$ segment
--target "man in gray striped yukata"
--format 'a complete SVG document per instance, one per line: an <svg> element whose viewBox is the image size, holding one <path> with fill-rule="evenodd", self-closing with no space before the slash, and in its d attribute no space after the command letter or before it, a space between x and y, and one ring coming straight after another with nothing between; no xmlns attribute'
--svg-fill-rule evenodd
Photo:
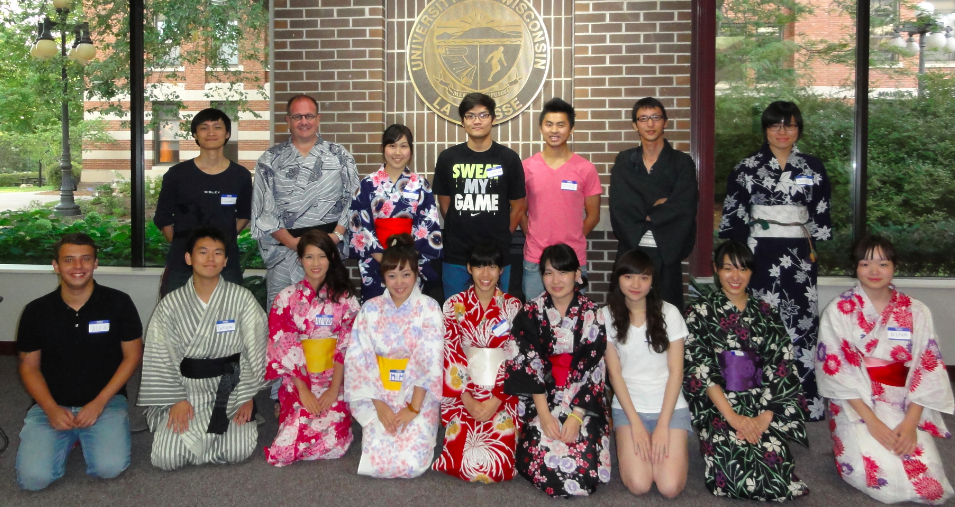
<svg viewBox="0 0 955 507"><path fill-rule="evenodd" d="M299 238L310 229L317 228L329 234L342 251L347 246L345 238L351 199L360 182L354 158L343 146L323 140L318 133L320 118L317 101L306 95L297 95L288 101L286 118L291 136L288 141L274 146L261 155L256 164L253 194L251 234L259 243L260 252L267 269L268 305L272 303L276 295L284 288L303 279L304 272L298 260L296 249Z"/></svg>
<svg viewBox="0 0 955 507"><path fill-rule="evenodd" d="M147 407L147 422L154 435L151 456L152 464L165 470L174 470L189 464L234 463L247 459L255 449L257 441L257 425L249 420L254 416L252 398L264 385L268 332L266 315L251 293L239 285L228 282L220 275L226 263L226 236L220 229L203 227L192 230L187 245L186 262L193 267L193 275L184 286L170 293L160 301L147 327L143 372L138 404Z"/></svg>

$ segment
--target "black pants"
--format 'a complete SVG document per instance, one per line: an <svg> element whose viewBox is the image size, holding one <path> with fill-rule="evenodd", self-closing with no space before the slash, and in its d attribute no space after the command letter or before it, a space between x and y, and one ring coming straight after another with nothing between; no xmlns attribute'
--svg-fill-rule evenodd
<svg viewBox="0 0 955 507"><path fill-rule="evenodd" d="M682 313L684 308L682 266L682 262L678 262L673 264L665 264L659 249L643 247L638 246L634 250L639 250L647 254L650 258L654 267L654 272L652 284L659 296L665 301L673 305ZM625 252L618 250L616 257L618 258Z"/></svg>

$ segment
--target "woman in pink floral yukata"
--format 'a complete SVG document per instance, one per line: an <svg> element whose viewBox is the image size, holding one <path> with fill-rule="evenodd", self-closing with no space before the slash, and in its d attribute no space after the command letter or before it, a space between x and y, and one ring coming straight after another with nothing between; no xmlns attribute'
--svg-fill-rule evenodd
<svg viewBox="0 0 955 507"><path fill-rule="evenodd" d="M955 406L951 384L941 357L930 311L924 304L896 290L892 282L896 260L895 249L889 241L879 236L867 236L852 250L858 283L831 302L822 315L816 358L816 375L820 393L829 399L829 417L837 472L849 484L885 504L907 501L938 505L945 503L954 494L933 437L951 438L942 419L941 413L952 414Z"/></svg>
<svg viewBox="0 0 955 507"><path fill-rule="evenodd" d="M341 457L352 443L351 415L343 397L344 357L359 304L336 246L326 233L313 229L300 238L297 251L305 272L305 279L281 291L277 296L270 312L266 380L281 379L279 427L275 440L265 451L267 463L277 466L285 466L299 460L331 459Z"/></svg>

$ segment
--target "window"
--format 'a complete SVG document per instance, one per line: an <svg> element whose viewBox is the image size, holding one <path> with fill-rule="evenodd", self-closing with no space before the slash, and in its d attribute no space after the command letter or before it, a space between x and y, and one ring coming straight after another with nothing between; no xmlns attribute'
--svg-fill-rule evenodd
<svg viewBox="0 0 955 507"><path fill-rule="evenodd" d="M230 66L239 66L239 58L238 39L235 34L238 28L237 21L230 21L227 27L216 30L216 38L221 41L218 47L218 57Z"/></svg>
<svg viewBox="0 0 955 507"><path fill-rule="evenodd" d="M178 114L178 105L170 103L154 103L153 110L155 127L154 132L154 164L174 164L179 162L179 142L180 120Z"/></svg>
<svg viewBox="0 0 955 507"><path fill-rule="evenodd" d="M159 55L155 56L154 68L175 68L181 66L181 50L179 46L175 46L165 55ZM171 37L165 32L170 29L165 21L164 17L160 15L156 19L156 25L159 35L160 41L171 42Z"/></svg>
<svg viewBox="0 0 955 507"><path fill-rule="evenodd" d="M227 114L231 121L230 139L224 148L224 154L226 158L234 162L238 163L239 159L239 139L238 134L239 126L238 103L227 101L211 102L211 107L221 110Z"/></svg>

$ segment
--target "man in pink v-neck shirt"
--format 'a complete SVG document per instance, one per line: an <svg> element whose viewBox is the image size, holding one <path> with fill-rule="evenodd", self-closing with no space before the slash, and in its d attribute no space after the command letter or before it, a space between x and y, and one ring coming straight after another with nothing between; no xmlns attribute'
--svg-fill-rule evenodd
<svg viewBox="0 0 955 507"><path fill-rule="evenodd" d="M539 124L544 143L542 151L523 161L527 199L527 212L520 222L525 235L522 289L526 299L535 298L543 292L539 261L543 249L556 243L565 243L575 250L583 272L586 275L586 237L599 222L601 186L595 165L571 151L568 141L573 131L575 116L574 107L559 98L553 98L545 104L539 117Z"/></svg>

